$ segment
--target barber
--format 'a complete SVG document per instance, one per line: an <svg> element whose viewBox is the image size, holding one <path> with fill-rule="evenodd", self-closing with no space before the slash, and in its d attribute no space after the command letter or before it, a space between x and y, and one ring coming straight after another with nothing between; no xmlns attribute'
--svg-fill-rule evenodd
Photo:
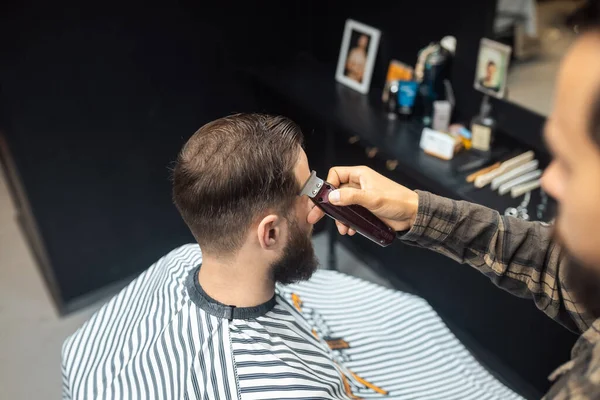
<svg viewBox="0 0 600 400"><path fill-rule="evenodd" d="M553 111L546 125L544 135L553 159L542 179L542 187L560 204L555 226L503 216L496 211L476 204L444 198L427 192L410 190L366 167L335 167L330 170L327 181L340 188L330 194L329 201L336 205L358 204L367 208L398 232L400 239L406 243L431 249L477 269L487 276L498 286L517 296L531 298L540 310L569 329L582 334L572 350L572 359L553 373L554 384L546 397L553 399L600 399L600 109L600 24L577 39L562 64L557 83ZM324 215L316 206L308 216L308 222L315 223ZM337 222L339 233L352 235L356 232Z"/></svg>

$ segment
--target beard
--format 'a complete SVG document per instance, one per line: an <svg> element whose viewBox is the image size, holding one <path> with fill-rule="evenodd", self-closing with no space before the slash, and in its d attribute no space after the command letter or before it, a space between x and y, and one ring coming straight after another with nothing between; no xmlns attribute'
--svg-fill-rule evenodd
<svg viewBox="0 0 600 400"><path fill-rule="evenodd" d="M585 265L569 254L567 257L567 265L566 278L567 288L572 292L574 297L577 302L582 304L589 313L596 319L600 318L600 273L593 268Z"/></svg>
<svg viewBox="0 0 600 400"><path fill-rule="evenodd" d="M600 318L600 272L593 267L581 261L564 246L559 232L555 230L554 234L556 241L564 248L566 255L566 288L572 293L575 300L584 306L594 319Z"/></svg>
<svg viewBox="0 0 600 400"><path fill-rule="evenodd" d="M298 282L308 280L316 270L319 264L314 252L310 233L304 232L299 226L295 220L290 220L290 232L289 239L283 251L282 257L271 266L271 276L274 281L283 284L289 284Z"/></svg>

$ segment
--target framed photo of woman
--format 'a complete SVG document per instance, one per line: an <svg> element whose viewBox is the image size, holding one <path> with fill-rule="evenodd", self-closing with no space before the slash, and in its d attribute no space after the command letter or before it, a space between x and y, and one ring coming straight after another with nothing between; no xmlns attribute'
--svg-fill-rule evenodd
<svg viewBox="0 0 600 400"><path fill-rule="evenodd" d="M336 80L345 85L364 94L368 93L379 43L380 35L379 30L356 21L348 19L346 22L336 72Z"/></svg>

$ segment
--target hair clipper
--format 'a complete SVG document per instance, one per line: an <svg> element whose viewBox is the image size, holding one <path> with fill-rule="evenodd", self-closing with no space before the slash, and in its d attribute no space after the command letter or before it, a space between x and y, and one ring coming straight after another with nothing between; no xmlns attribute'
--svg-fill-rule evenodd
<svg viewBox="0 0 600 400"><path fill-rule="evenodd" d="M337 190L334 186L316 176L316 172L312 171L311 176L305 184L299 195L306 195L328 216L352 228L362 235L383 247L390 245L396 236L396 232L364 207L358 205L342 206L337 206L330 203L328 197L330 192Z"/></svg>

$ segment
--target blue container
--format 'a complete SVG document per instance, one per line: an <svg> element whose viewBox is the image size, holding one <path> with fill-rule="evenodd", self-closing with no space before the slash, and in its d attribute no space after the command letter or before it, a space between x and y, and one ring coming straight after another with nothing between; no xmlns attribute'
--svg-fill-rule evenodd
<svg viewBox="0 0 600 400"><path fill-rule="evenodd" d="M398 111L400 115L409 116L412 114L416 96L417 96L418 83L415 81L398 81Z"/></svg>

